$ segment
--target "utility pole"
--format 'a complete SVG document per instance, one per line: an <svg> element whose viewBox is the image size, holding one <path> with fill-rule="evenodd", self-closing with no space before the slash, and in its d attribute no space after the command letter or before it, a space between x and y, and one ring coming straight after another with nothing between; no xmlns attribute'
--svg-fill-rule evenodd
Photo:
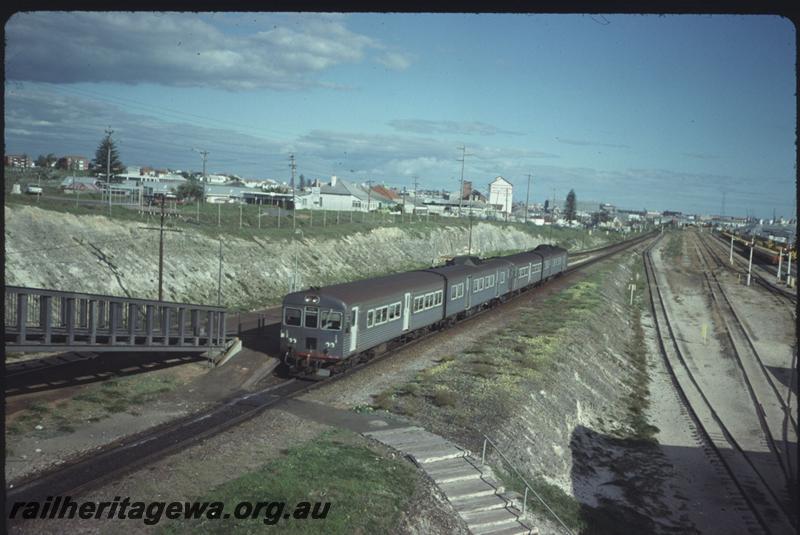
<svg viewBox="0 0 800 535"><path fill-rule="evenodd" d="M293 229L297 228L296 227L296 207L295 184L295 171L296 169L295 158L293 154L290 154L291 181L293 204L292 218L293 222Z"/></svg>
<svg viewBox="0 0 800 535"><path fill-rule="evenodd" d="M110 176L111 142L111 136L114 132L109 128L104 131L107 135L107 185L108 205L109 217L111 217L111 208L112 204L111 195Z"/></svg>
<svg viewBox="0 0 800 535"><path fill-rule="evenodd" d="M371 179L366 181L367 183L368 201L366 214L368 219L371 205L371 185L372 187L373 179L372 181Z"/></svg>
<svg viewBox="0 0 800 535"><path fill-rule="evenodd" d="M723 219L725 217L726 191L724 188L722 191L722 205L721 209L722 211L721 215Z"/></svg>
<svg viewBox="0 0 800 535"><path fill-rule="evenodd" d="M529 206L529 202L530 184L532 175L530 173L526 176L528 177L526 195L525 215L524 220L525 224L527 224L528 218Z"/></svg>
<svg viewBox="0 0 800 535"><path fill-rule="evenodd" d="M217 306L221 306L221 285L222 279L223 257L223 248L222 239L220 236L219 241L219 258L218 281L218 291Z"/></svg>
<svg viewBox="0 0 800 535"><path fill-rule="evenodd" d="M209 153L209 151L203 150L201 151L197 151L201 154L203 162L203 180L204 184L207 183L207 157Z"/></svg>
<svg viewBox="0 0 800 535"><path fill-rule="evenodd" d="M750 245L749 263L748 267L747 282L747 286L749 287L751 282L752 260L753 256L754 242L753 240Z"/></svg>
<svg viewBox="0 0 800 535"><path fill-rule="evenodd" d="M412 212L411 221L413 224L417 203L417 194L418 178L417 174L412 177L413 179L414 203L412 207ZM460 216L460 211L459 213L459 218ZM463 176L462 179L463 181Z"/></svg>
<svg viewBox="0 0 800 535"><path fill-rule="evenodd" d="M462 152L462 157L456 161L460 161L462 165L461 168L460 189L459 194L459 210L458 215L460 219L462 215L462 210L464 187L464 164L466 155L472 155L465 152L466 148L463 144L460 148Z"/></svg>
<svg viewBox="0 0 800 535"><path fill-rule="evenodd" d="M163 302L163 270L164 248L164 231L179 232L183 231L176 229L164 229L165 215L165 204L166 200L162 194L161 200L160 227L139 227L146 230L159 230L159 261L158 276L159 280L158 287L158 300Z"/></svg>

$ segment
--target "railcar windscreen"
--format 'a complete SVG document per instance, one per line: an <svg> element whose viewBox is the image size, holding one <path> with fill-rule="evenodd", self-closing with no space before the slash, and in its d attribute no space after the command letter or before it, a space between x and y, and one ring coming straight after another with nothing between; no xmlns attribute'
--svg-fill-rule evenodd
<svg viewBox="0 0 800 535"><path fill-rule="evenodd" d="M318 313L319 309L316 307L305 307L305 319L304 326L308 328L318 328Z"/></svg>
<svg viewBox="0 0 800 535"><path fill-rule="evenodd" d="M342 322L342 313L329 310L323 310L321 313L321 328L324 330L340 330Z"/></svg>
<svg viewBox="0 0 800 535"><path fill-rule="evenodd" d="M290 307L286 307L284 313L284 323L288 326L301 326L302 311L299 309Z"/></svg>

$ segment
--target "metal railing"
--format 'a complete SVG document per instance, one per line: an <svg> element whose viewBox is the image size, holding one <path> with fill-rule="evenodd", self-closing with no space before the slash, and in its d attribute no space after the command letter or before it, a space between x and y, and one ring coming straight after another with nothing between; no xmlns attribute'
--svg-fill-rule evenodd
<svg viewBox="0 0 800 535"><path fill-rule="evenodd" d="M51 351L84 349L94 351L204 351L225 346L227 333L225 328L226 309L221 307L158 301L11 286L6 286L4 302L4 342L7 350L22 352Z"/></svg>
<svg viewBox="0 0 800 535"><path fill-rule="evenodd" d="M573 533L553 510L549 506L527 481L491 439L483 433L484 439L481 460L481 464L485 465L486 454L487 450L487 445L491 445L495 452L499 454L502 459L514 473L523 483L525 487L523 502L522 518L526 517L527 507L527 499L529 490L558 522L563 528L567 534L574 535Z"/></svg>

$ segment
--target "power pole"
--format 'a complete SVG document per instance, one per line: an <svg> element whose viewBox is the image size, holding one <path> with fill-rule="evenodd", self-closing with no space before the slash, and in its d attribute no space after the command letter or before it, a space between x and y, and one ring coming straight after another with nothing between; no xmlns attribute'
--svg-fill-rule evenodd
<svg viewBox="0 0 800 535"><path fill-rule="evenodd" d="M371 188L373 181L373 180L369 179L371 180L367 180L368 198L367 210L366 214L368 218L370 210L371 204Z"/></svg>
<svg viewBox="0 0 800 535"><path fill-rule="evenodd" d="M204 184L207 183L207 157L209 153L209 151L203 150L201 151L197 151L202 155L203 165L203 180Z"/></svg>
<svg viewBox="0 0 800 535"><path fill-rule="evenodd" d="M531 174L526 175L528 178L526 194L526 198L525 213L524 221L527 225L528 218L529 204L529 194L530 190Z"/></svg>
<svg viewBox="0 0 800 535"><path fill-rule="evenodd" d="M296 169L295 158L293 154L290 154L291 181L293 204L292 218L293 222L293 229L296 228L296 207L295 184L295 171Z"/></svg>
<svg viewBox="0 0 800 535"><path fill-rule="evenodd" d="M163 270L164 248L164 231L181 232L183 231L176 229L164 229L165 215L165 205L166 199L162 194L161 200L160 227L139 227L148 230L159 230L159 261L158 276L159 280L158 289L158 300L163 302Z"/></svg>
<svg viewBox="0 0 800 535"><path fill-rule="evenodd" d="M462 163L461 170L460 186L459 197L459 210L458 215L460 219L462 212L462 206L464 187L463 189L464 181L464 164L466 155L472 155L465 152L466 148L463 144L460 148L462 152L462 157L458 161Z"/></svg>
<svg viewBox="0 0 800 535"><path fill-rule="evenodd" d="M417 195L418 177L419 176L415 175L411 178L413 178L414 196L414 204L412 207L412 212L411 221L413 222L417 204ZM460 217L460 212L459 215Z"/></svg>
<svg viewBox="0 0 800 535"><path fill-rule="evenodd" d="M108 205L109 217L111 217L111 210L112 202L111 197L110 174L111 143L111 136L114 131L109 128L104 131L107 135L107 185Z"/></svg>
<svg viewBox="0 0 800 535"><path fill-rule="evenodd" d="M220 236L219 241L219 257L218 280L218 291L217 306L221 306L221 285L222 279L223 257L223 248L222 239Z"/></svg>

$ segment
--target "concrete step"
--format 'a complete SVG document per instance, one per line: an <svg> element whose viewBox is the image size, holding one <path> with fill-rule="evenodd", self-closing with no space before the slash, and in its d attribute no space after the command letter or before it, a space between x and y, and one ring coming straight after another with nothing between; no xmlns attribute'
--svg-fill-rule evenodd
<svg viewBox="0 0 800 535"><path fill-rule="evenodd" d="M480 528L470 529L473 534L474 535L538 535L538 530L533 529L523 523L517 522L508 526L504 525L488 526L484 528Z"/></svg>
<svg viewBox="0 0 800 535"><path fill-rule="evenodd" d="M458 458L462 458L465 456L465 452L451 445L443 447L429 448L422 447L418 449L414 448L404 449L405 452L412 455L417 461L419 463L423 465L443 460Z"/></svg>
<svg viewBox="0 0 800 535"><path fill-rule="evenodd" d="M467 456L454 459L450 459L438 461L430 463L426 463L425 469L428 474L432 474L438 471L446 470L462 466L466 464L474 467Z"/></svg>
<svg viewBox="0 0 800 535"><path fill-rule="evenodd" d="M400 450L414 447L418 447L440 445L451 445L451 443L440 437L434 436L413 435L406 437L389 437L381 439L382 442Z"/></svg>
<svg viewBox="0 0 800 535"><path fill-rule="evenodd" d="M500 495L492 494L456 501L453 506L459 514L476 512L497 509L503 509L508 506L508 502Z"/></svg>
<svg viewBox="0 0 800 535"><path fill-rule="evenodd" d="M447 483L458 481L474 479L479 479L481 476L481 472L468 463L462 462L460 466L446 469L434 470L429 470L426 466L426 471L431 478L438 484Z"/></svg>
<svg viewBox="0 0 800 535"><path fill-rule="evenodd" d="M502 486L496 483L490 484L482 479L477 480L455 481L455 482L440 484L440 488L455 507L459 507L459 502L483 496L491 496L500 493L504 490Z"/></svg>
<svg viewBox="0 0 800 535"><path fill-rule="evenodd" d="M483 528L491 526L503 526L508 527L517 523L518 517L507 509L496 509L481 511L466 513L459 513L471 530L478 528Z"/></svg>

